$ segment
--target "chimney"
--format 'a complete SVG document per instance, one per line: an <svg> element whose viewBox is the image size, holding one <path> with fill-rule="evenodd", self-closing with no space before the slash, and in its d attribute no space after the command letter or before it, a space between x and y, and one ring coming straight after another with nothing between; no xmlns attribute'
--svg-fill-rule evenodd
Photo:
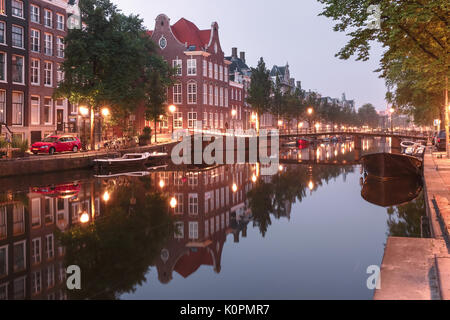
<svg viewBox="0 0 450 320"><path fill-rule="evenodd" d="M237 53L238 49L235 47L233 47L232 50L232 56L233 58L237 58Z"/></svg>
<svg viewBox="0 0 450 320"><path fill-rule="evenodd" d="M246 63L245 56L245 52L240 52L240 59L245 63Z"/></svg>

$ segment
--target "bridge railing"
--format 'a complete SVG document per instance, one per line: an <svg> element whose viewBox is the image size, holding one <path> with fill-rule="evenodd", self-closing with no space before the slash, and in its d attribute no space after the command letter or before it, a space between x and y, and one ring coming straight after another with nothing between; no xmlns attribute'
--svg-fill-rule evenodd
<svg viewBox="0 0 450 320"><path fill-rule="evenodd" d="M295 130L279 129L280 135L315 134L343 134L347 133L352 134L352 133L365 134L363 133L372 134L376 134L382 136L405 136L418 137L429 138L431 135L431 133L423 131L403 130L398 130L390 131L392 130L374 129L350 128L328 128L330 129L322 128L303 128L301 129Z"/></svg>

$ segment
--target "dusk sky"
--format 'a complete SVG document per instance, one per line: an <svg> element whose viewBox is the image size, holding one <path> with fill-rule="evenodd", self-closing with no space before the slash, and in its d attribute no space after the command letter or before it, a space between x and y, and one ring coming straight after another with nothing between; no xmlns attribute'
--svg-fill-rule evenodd
<svg viewBox="0 0 450 320"><path fill-rule="evenodd" d="M260 57L264 58L269 69L275 64L284 65L289 62L292 77L301 82L303 89L317 91L323 95L340 98L344 91L348 99L354 99L358 108L365 103L371 103L379 110L386 110L384 81L374 71L378 66L382 48L377 43L373 46L371 58L368 62L357 62L353 59L346 61L333 57L346 42L347 37L342 33L334 32L332 28L334 24L332 20L318 15L323 6L315 0L278 0L274 1L242 0L219 1L215 0L175 0L159 1L137 0L112 0L126 14L134 13L139 14L148 28L153 30L155 18L161 13L168 15L173 24L183 17L193 22L201 29L209 29L213 20L218 22L222 48L226 55L231 55L231 47L238 47L238 51L246 51L247 63L255 67Z"/></svg>

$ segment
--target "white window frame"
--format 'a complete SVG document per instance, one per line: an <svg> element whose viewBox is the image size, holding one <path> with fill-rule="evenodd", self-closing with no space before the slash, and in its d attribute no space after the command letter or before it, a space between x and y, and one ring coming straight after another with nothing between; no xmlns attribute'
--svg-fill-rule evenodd
<svg viewBox="0 0 450 320"><path fill-rule="evenodd" d="M198 222L189 222L189 239L192 240L198 240Z"/></svg>
<svg viewBox="0 0 450 320"><path fill-rule="evenodd" d="M182 60L177 58L177 59L172 60L172 67L176 69L175 74L177 76L182 76L183 74L182 70L183 70L182 64Z"/></svg>
<svg viewBox="0 0 450 320"><path fill-rule="evenodd" d="M205 82L203 85L203 105L207 105L208 103L208 86Z"/></svg>
<svg viewBox="0 0 450 320"><path fill-rule="evenodd" d="M40 85L40 61L39 59L31 58L30 71L30 83L33 85ZM33 81L35 77L36 75L37 80L38 81ZM35 62L37 62L37 65L35 65ZM35 73L36 71L36 74Z"/></svg>
<svg viewBox="0 0 450 320"><path fill-rule="evenodd" d="M173 87L173 104L177 105L182 104L183 99L182 98L182 91L183 93L182 87L182 83L175 83Z"/></svg>
<svg viewBox="0 0 450 320"><path fill-rule="evenodd" d="M31 29L30 32L30 49L31 51L36 53L40 53L40 31L36 29Z"/></svg>
<svg viewBox="0 0 450 320"><path fill-rule="evenodd" d="M44 26L48 28L53 28L53 11L48 9L44 9ZM49 17L48 14L48 13L50 13Z"/></svg>
<svg viewBox="0 0 450 320"><path fill-rule="evenodd" d="M190 129L194 129L196 125L197 119L197 112L188 112L188 128Z"/></svg>
<svg viewBox="0 0 450 320"><path fill-rule="evenodd" d="M223 81L224 77L223 78L224 74L223 67L221 64L219 67L219 80L222 81Z"/></svg>
<svg viewBox="0 0 450 320"><path fill-rule="evenodd" d="M64 28L65 22L65 16L61 14L58 13L56 14L57 18L57 30L65 31L65 26Z"/></svg>
<svg viewBox="0 0 450 320"><path fill-rule="evenodd" d="M52 87L53 85L53 63L50 61L44 61L44 86L48 87ZM47 81L48 79L50 82L49 84ZM50 68L47 67L50 66Z"/></svg>
<svg viewBox="0 0 450 320"><path fill-rule="evenodd" d="M31 243L31 263L34 265L40 264L42 260L42 242L40 237L36 238L34 238Z"/></svg>
<svg viewBox="0 0 450 320"><path fill-rule="evenodd" d="M19 272L25 270L26 270L27 266L26 245L26 240L22 240L24 241L15 242L13 245L13 251L15 255L15 247L18 245L22 245L23 243L23 268L21 269L15 269L15 265L13 265L14 272Z"/></svg>
<svg viewBox="0 0 450 320"><path fill-rule="evenodd" d="M196 76L197 74L197 59L192 57L191 58L187 60L187 75L190 76Z"/></svg>
<svg viewBox="0 0 450 320"><path fill-rule="evenodd" d="M214 92L214 104L215 106L219 106L219 88L216 86L215 85Z"/></svg>
<svg viewBox="0 0 450 320"><path fill-rule="evenodd" d="M13 54L12 57L13 60L15 56L22 59L21 79L22 81L20 82L16 81L15 82L13 77L12 81L13 83L18 84L25 84L25 57L20 55ZM14 67L14 65L11 66Z"/></svg>
<svg viewBox="0 0 450 320"><path fill-rule="evenodd" d="M43 102L44 114L45 114L45 110L48 106L49 110L48 115L49 115L49 120L51 121L47 121L48 119L45 119L45 115L43 121L45 125L52 125L53 123L53 99L50 97L44 97ZM51 104L46 104L46 100L48 99L50 103ZM50 208L53 209L53 208L54 207Z"/></svg>
<svg viewBox="0 0 450 320"><path fill-rule="evenodd" d="M175 228L174 237L176 239L184 239L184 222L179 221L174 223Z"/></svg>
<svg viewBox="0 0 450 320"><path fill-rule="evenodd" d="M189 215L198 215L199 213L199 199L198 194L194 193L188 195L188 208Z"/></svg>
<svg viewBox="0 0 450 320"><path fill-rule="evenodd" d="M6 83L8 79L7 75L8 71L7 73L8 68L7 65L8 61L7 63L8 58L7 57L7 53L5 52L0 52L0 54L3 54L4 62L3 60L4 67L4 71L3 69L4 75L4 80L0 80L0 82L5 83Z"/></svg>
<svg viewBox="0 0 450 320"><path fill-rule="evenodd" d="M11 28L11 42L12 40L11 45L14 48L24 49L24 28L22 26L16 25L13 24ZM22 30L21 37L21 45L19 46L15 45L14 42L13 32L13 28L17 28Z"/></svg>
<svg viewBox="0 0 450 320"><path fill-rule="evenodd" d="M209 70L208 68L209 72L209 78L213 79L213 63L211 62L209 62Z"/></svg>
<svg viewBox="0 0 450 320"><path fill-rule="evenodd" d="M30 21L34 23L40 24L40 7L32 4L30 4ZM38 18L34 20L33 17L37 17ZM37 9L37 13L36 11L35 9Z"/></svg>
<svg viewBox="0 0 450 320"><path fill-rule="evenodd" d="M188 100L188 104L197 104L197 83L193 81L191 81L187 83Z"/></svg>
<svg viewBox="0 0 450 320"><path fill-rule="evenodd" d="M228 71L228 67L226 65L224 68L224 81L228 83L229 81Z"/></svg>
<svg viewBox="0 0 450 320"><path fill-rule="evenodd" d="M183 127L183 113L181 112L175 112L173 115L173 128L176 129L182 129Z"/></svg>
<svg viewBox="0 0 450 320"><path fill-rule="evenodd" d="M224 105L224 89L222 86L220 89L219 99L219 103L220 107L223 107Z"/></svg>
<svg viewBox="0 0 450 320"><path fill-rule="evenodd" d="M54 238L53 234L49 234L45 236L45 250L47 255L47 259L52 259L55 257L54 250ZM49 245L49 243L51 245L51 249ZM51 239L51 241L48 240Z"/></svg>
<svg viewBox="0 0 450 320"><path fill-rule="evenodd" d="M175 197L177 201L177 205L175 208L174 212L176 215L180 215L184 214L184 197L183 193L178 193L173 197ZM182 178L181 176L180 181Z"/></svg>
<svg viewBox="0 0 450 320"><path fill-rule="evenodd" d="M24 92L20 91L13 91L12 96L13 100L12 104L13 122L13 126L23 126L24 124ZM19 94L21 97L21 103L20 101L21 106L21 110L19 110L21 115L21 120L19 124L18 122L16 123L14 122L15 118L14 116L15 114L15 104L19 104L19 102L14 102L14 98L15 94Z"/></svg>
<svg viewBox="0 0 450 320"><path fill-rule="evenodd" d="M53 35L50 33L44 33L44 54L48 56L53 56Z"/></svg>
<svg viewBox="0 0 450 320"><path fill-rule="evenodd" d="M60 58L64 58L65 56L65 49L64 38L62 37L57 37L57 57Z"/></svg>
<svg viewBox="0 0 450 320"><path fill-rule="evenodd" d="M6 22L2 21L0 21L0 24L3 25L3 42L0 42L0 44L6 45L6 38L7 34L6 27Z"/></svg>
<svg viewBox="0 0 450 320"><path fill-rule="evenodd" d="M23 1L17 0L11 0L11 14L13 17L24 18L24 6ZM19 14L15 14L15 9L17 8L13 7L14 2L20 4L21 8L19 8L20 12L20 16Z"/></svg>
<svg viewBox="0 0 450 320"><path fill-rule="evenodd" d="M208 75L208 62L205 60L203 60L203 77L207 77Z"/></svg>
<svg viewBox="0 0 450 320"><path fill-rule="evenodd" d="M40 227L41 225L41 198L34 198L32 199L31 200L31 222L32 228ZM36 223L34 223L34 218L37 217L38 217L38 222ZM37 206L34 205L37 204ZM35 97L37 96L32 96ZM37 123L32 123L35 124Z"/></svg>
<svg viewBox="0 0 450 320"><path fill-rule="evenodd" d="M42 271L40 270L36 270L38 271L34 271L31 275L31 291L32 295L36 295L40 293L42 290Z"/></svg>

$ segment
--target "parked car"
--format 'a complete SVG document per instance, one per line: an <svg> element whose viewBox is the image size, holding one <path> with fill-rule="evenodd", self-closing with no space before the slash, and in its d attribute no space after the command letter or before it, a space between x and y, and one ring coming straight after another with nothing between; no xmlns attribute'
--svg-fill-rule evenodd
<svg viewBox="0 0 450 320"><path fill-rule="evenodd" d="M438 135L436 137L435 145L438 150L446 150L446 131L440 131Z"/></svg>
<svg viewBox="0 0 450 320"><path fill-rule="evenodd" d="M31 151L35 154L41 153L52 154L59 152L78 152L81 148L81 142L79 138L73 136L63 135L64 136L57 135L53 135L45 138L43 141L34 143L31 147Z"/></svg>

